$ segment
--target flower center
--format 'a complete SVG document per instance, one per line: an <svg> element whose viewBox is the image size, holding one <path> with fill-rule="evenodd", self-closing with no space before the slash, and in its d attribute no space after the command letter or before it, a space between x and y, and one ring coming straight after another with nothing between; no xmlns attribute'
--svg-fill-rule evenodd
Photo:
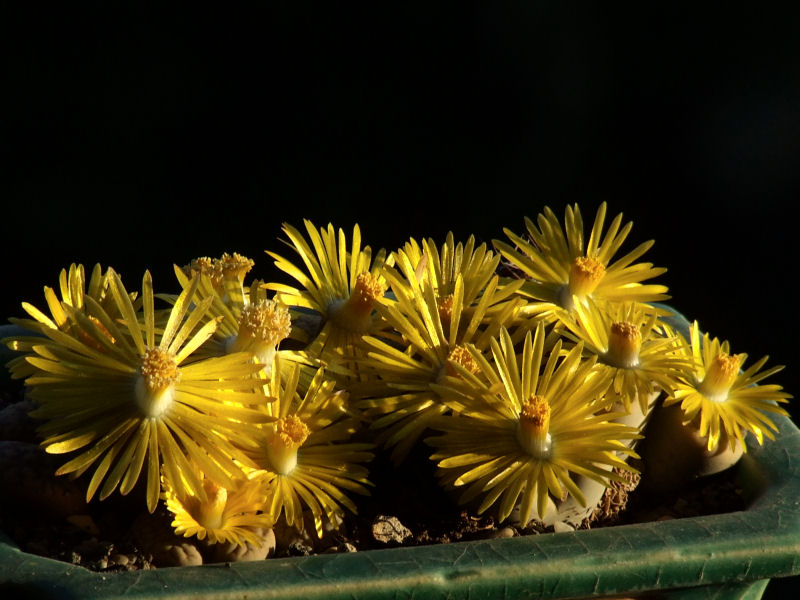
<svg viewBox="0 0 800 600"><path fill-rule="evenodd" d="M440 319L443 325L445 324L449 325L452 317L454 298L452 294L449 294L438 301L437 306Z"/></svg>
<svg viewBox="0 0 800 600"><path fill-rule="evenodd" d="M449 376L458 376L458 373L450 363L452 361L460 365L473 374L477 374L480 370L480 367L466 347L462 345L458 345L449 352L448 359L444 368L444 373Z"/></svg>
<svg viewBox="0 0 800 600"><path fill-rule="evenodd" d="M517 438L523 449L536 458L545 458L549 456L552 444L551 436L549 432L550 416L551 412L549 404L543 396L533 395L528 399L523 401L517 429Z"/></svg>
<svg viewBox="0 0 800 600"><path fill-rule="evenodd" d="M706 374L698 389L703 395L712 400L717 401L724 401L727 399L728 391L735 381L739 371L740 365L740 355L729 355L725 353L719 353L711 362L707 369Z"/></svg>
<svg viewBox="0 0 800 600"><path fill-rule="evenodd" d="M227 489L218 486L211 481L207 479L202 482L206 496L206 501L198 501L197 505L192 513L192 515L198 523L206 529L219 529L223 527L224 523L224 513L227 501Z"/></svg>
<svg viewBox="0 0 800 600"><path fill-rule="evenodd" d="M291 415L285 418L279 418L275 423L275 429L271 438L267 444L267 457L274 472L283 475L291 473L297 465L297 450L306 440L310 432L306 424L296 415Z"/></svg>
<svg viewBox="0 0 800 600"><path fill-rule="evenodd" d="M371 324L371 314L376 300L382 297L385 291L385 287L377 277L368 272L359 273L349 298L345 301L341 301L333 304L330 309L330 317L337 325L352 332L361 333L368 331Z"/></svg>
<svg viewBox="0 0 800 600"><path fill-rule="evenodd" d="M91 335L81 328L77 328L76 334L83 343L99 351L106 351L103 345ZM92 315L88 315L88 318L107 339L110 343L114 344L116 340L99 319Z"/></svg>
<svg viewBox="0 0 800 600"><path fill-rule="evenodd" d="M217 267L221 273L224 280L243 282L246 275L252 268L255 265L253 260L234 252L233 254L223 253L222 257L216 262Z"/></svg>
<svg viewBox="0 0 800 600"><path fill-rule="evenodd" d="M145 351L136 381L135 390L137 405L145 416L149 418L156 418L162 415L170 406L174 398L174 386L180 379L180 372L174 359L174 355L166 349L156 347L149 348Z"/></svg>
<svg viewBox="0 0 800 600"><path fill-rule="evenodd" d="M642 338L641 332L638 326L633 323L627 322L615 322L610 326L609 339L609 347L603 358L606 363L618 368L635 368L639 363L639 353L641 348Z"/></svg>
<svg viewBox="0 0 800 600"><path fill-rule="evenodd" d="M208 257L200 257L191 260L189 264L183 268L184 273L190 277L199 274L206 276L210 279L212 286L216 289L221 288L223 280L223 275L221 270L215 262L215 261Z"/></svg>
<svg viewBox="0 0 800 600"><path fill-rule="evenodd" d="M355 285L348 302L355 310L370 313L373 307L374 301L383 296L385 289L380 280L369 272L364 272L358 275Z"/></svg>
<svg viewBox="0 0 800 600"><path fill-rule="evenodd" d="M578 257L573 262L570 269L569 280L568 286L570 295L575 295L582 297L592 293L605 275L605 267L601 262L594 258L588 257Z"/></svg>
<svg viewBox="0 0 800 600"><path fill-rule="evenodd" d="M193 259L183 270L186 275L190 277L198 273L207 276L210 280L213 287L218 290L222 289L226 281L242 283L246 274L254 267L254 261L237 253L230 254L224 253L220 259L212 259L208 257L201 257Z"/></svg>
<svg viewBox="0 0 800 600"><path fill-rule="evenodd" d="M271 371L272 361L277 345L291 333L291 320L288 308L279 304L274 301L265 299L253 304L247 304L242 308L237 335L228 340L227 347L228 352L249 351L255 354L258 361L266 365L266 370Z"/></svg>

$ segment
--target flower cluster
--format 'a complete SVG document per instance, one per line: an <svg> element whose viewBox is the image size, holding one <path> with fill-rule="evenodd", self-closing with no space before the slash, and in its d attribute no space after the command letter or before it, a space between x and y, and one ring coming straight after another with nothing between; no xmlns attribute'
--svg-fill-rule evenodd
<svg viewBox="0 0 800 600"><path fill-rule="evenodd" d="M421 442L431 447L440 483L480 513L493 509L501 522L517 511L519 522L545 521L569 501L591 507L585 482L606 486L632 471L649 416L659 406L680 405L686 427L695 427L711 452L725 445L746 450L748 432L761 444L778 430L769 415L787 413L780 405L790 398L779 386L760 383L782 367L763 370L767 357L746 368L746 354L731 355L728 343L701 333L696 321L687 332L674 326L665 286L650 282L666 270L640 260L653 243L649 241L618 257L633 226L617 215L605 229L606 207L603 203L587 233L578 206L567 207L563 224L548 207L520 234L505 230L508 241L494 240L492 249L470 237L462 242L409 239L400 249L372 253L356 224L349 239L344 231L305 222L305 233L285 223L282 230L299 263L267 250L277 269L295 282L245 280L255 261L237 254L195 259L175 271L180 293L156 294L148 272L139 291L129 293L116 271L95 266L87 285L82 265L63 270L57 292L44 288L48 313L23 302L28 318L12 320L31 333L3 341L22 354L9 363L10 373L28 384L44 449L69 457L56 474L88 475L86 500L130 493L140 482L151 513L161 500L174 517L175 533L216 542L252 543L256 532L280 521L302 531L310 521L316 533L358 507L351 494L369 494L368 465L377 450L386 450L398 464Z"/></svg>

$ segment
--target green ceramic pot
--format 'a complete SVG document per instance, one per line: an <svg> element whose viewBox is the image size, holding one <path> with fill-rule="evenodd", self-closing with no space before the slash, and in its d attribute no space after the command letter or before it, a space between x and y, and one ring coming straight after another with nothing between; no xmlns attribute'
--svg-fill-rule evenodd
<svg viewBox="0 0 800 600"><path fill-rule="evenodd" d="M753 440L749 450L733 469L747 500L747 509L733 513L552 534L337 554L114 573L101 573L23 552L0 531L0 597L5 598L211 598L284 599L471 598L567 598L640 595L677 598L760 598L769 579L800 574L800 474L800 431L789 418L775 417L779 430L777 440L760 446Z"/></svg>

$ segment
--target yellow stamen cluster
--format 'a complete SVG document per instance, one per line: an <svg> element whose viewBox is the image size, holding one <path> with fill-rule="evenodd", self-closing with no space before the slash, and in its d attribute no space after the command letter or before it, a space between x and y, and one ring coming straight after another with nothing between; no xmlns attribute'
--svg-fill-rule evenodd
<svg viewBox="0 0 800 600"><path fill-rule="evenodd" d="M375 301L383 296L386 288L379 278L368 272L362 272L357 277L351 293L348 299L334 302L329 308L329 317L340 328L358 334L362 334L368 331L371 325L372 313Z"/></svg>
<svg viewBox="0 0 800 600"><path fill-rule="evenodd" d="M254 265L254 261L237 253L230 254L225 253L218 259L214 259L207 257L202 257L194 259L182 269L187 276L192 276L196 274L201 274L207 276L215 288L220 288L225 281L235 281L242 282L246 274L251 270Z"/></svg>
<svg viewBox="0 0 800 600"><path fill-rule="evenodd" d="M76 333L82 342L96 350L104 351L104 347L102 343L94 338L92 335L81 329ZM115 338L102 323L102 322L93 315L88 315L88 318L107 339L110 344L115 344Z"/></svg>
<svg viewBox="0 0 800 600"><path fill-rule="evenodd" d="M310 431L306 424L296 415L292 415L278 419L276 423L276 433L284 445L288 447L298 448L304 443L310 433Z"/></svg>
<svg viewBox="0 0 800 600"><path fill-rule="evenodd" d="M534 395L522 402L519 420L519 426L517 430L517 438L523 448L534 457L543 458L549 454L551 442L549 430L551 410L548 401L542 395Z"/></svg>
<svg viewBox="0 0 800 600"><path fill-rule="evenodd" d="M114 337L102 323L98 318L93 315L89 315L88 317L91 322L108 338L109 343L114 344L116 341Z"/></svg>
<svg viewBox="0 0 800 600"><path fill-rule="evenodd" d="M279 418L275 423L274 434L267 444L267 456L271 466L276 473L285 475L291 473L297 464L297 451L307 439L310 433L308 426L297 415L290 415L284 418Z"/></svg>
<svg viewBox="0 0 800 600"><path fill-rule="evenodd" d="M291 331L291 319L288 308L272 300L263 299L254 303L247 304L241 308L237 335L228 338L226 342L226 351L230 353L235 352L248 352L252 354L257 362L263 364L264 373L268 378L272 372L272 365L278 344L284 339L288 337Z"/></svg>
<svg viewBox="0 0 800 600"><path fill-rule="evenodd" d="M371 312L374 301L383 296L385 291L385 287L377 277L368 272L364 272L359 274L349 300L348 304L355 309L365 312Z"/></svg>
<svg viewBox="0 0 800 600"><path fill-rule="evenodd" d="M180 379L180 373L173 354L167 350L159 347L147 349L143 357L136 383L136 392L137 404L146 417L153 418L160 416L169 406L173 399L174 386Z"/></svg>
<svg viewBox="0 0 800 600"><path fill-rule="evenodd" d="M636 367L639 363L639 354L642 342L642 335L640 329L636 324L628 322L613 322L610 328L609 335L609 346L604 358L605 362L613 366L620 368L631 368Z"/></svg>
<svg viewBox="0 0 800 600"><path fill-rule="evenodd" d="M721 352L713 359L707 369L706 374L699 387L699 391L707 397L719 401L724 401L727 397L728 391L735 381L739 371L740 365L740 355L731 355Z"/></svg>
<svg viewBox="0 0 800 600"><path fill-rule="evenodd" d="M247 340L254 340L267 343L274 346L287 337L291 331L291 321L288 308L284 307L273 301L265 299L252 304L245 305L242 309L239 325L238 337Z"/></svg>
<svg viewBox="0 0 800 600"><path fill-rule="evenodd" d="M573 262L570 269L569 280L569 291L571 295L576 295L581 297L592 293L605 275L605 267L601 262L594 258L590 257L578 257Z"/></svg>
<svg viewBox="0 0 800 600"><path fill-rule="evenodd" d="M449 324L451 320L453 310L454 298L452 294L449 294L438 301L437 306L440 319L443 324Z"/></svg>
<svg viewBox="0 0 800 600"><path fill-rule="evenodd" d="M234 252L233 254L223 253L222 257L216 261L216 265L222 275L223 280L237 280L242 281L247 273L251 270L254 265L254 261L244 256Z"/></svg>
<svg viewBox="0 0 800 600"><path fill-rule="evenodd" d="M223 280L222 272L216 265L214 260L209 257L200 257L194 259L187 265L183 269L184 273L190 277L200 274L208 277L214 287L220 287Z"/></svg>
<svg viewBox="0 0 800 600"><path fill-rule="evenodd" d="M451 350L448 356L448 362L445 367L447 375L454 376L459 375L449 362L452 361L460 365L473 374L477 374L480 370L479 366L469 351L463 345L458 345Z"/></svg>
<svg viewBox="0 0 800 600"><path fill-rule="evenodd" d="M536 432L547 431L549 426L550 414L550 409L549 404L543 396L535 395L524 401L523 401L520 414L520 420L524 427Z"/></svg>
<svg viewBox="0 0 800 600"><path fill-rule="evenodd" d="M146 349L140 369L140 373L145 383L147 391L151 393L156 393L162 391L180 380L180 372L172 354L168 350L158 347Z"/></svg>

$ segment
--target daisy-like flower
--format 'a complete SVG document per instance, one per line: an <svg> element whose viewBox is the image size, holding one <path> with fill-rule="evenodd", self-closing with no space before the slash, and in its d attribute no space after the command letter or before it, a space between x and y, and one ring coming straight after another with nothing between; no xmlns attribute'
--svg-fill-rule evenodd
<svg viewBox="0 0 800 600"><path fill-rule="evenodd" d="M23 302L22 307L31 318L25 319L11 318L10 322L39 335L15 338L12 349L25 354L33 353L33 345L41 343L41 336L46 328L55 328L78 336L82 335L80 327L72 331L72 323L64 309L62 303L76 310L85 311L84 297L88 295L94 300L108 313L115 318L119 316L114 305L112 296L108 291L110 269L104 273L99 263L93 267L87 287L84 265L72 263L68 269L62 269L59 278L60 300L54 289L48 286L44 288L45 299L51 316L48 316L30 303ZM7 364L13 378L25 378L36 370L26 361L24 356L18 356ZM83 334L83 341L92 344L91 338ZM135 300L135 292L130 299Z"/></svg>
<svg viewBox="0 0 800 600"><path fill-rule="evenodd" d="M376 430L381 430L377 442L392 450L392 458L397 464L405 458L433 419L445 413L447 409L430 385L452 372L450 361L455 360L470 370L476 368L465 344L470 343L484 351L503 324L511 326L521 299L513 295L522 282L516 281L503 288L494 272L500 257L486 252L483 245L475 248L472 238L463 246L454 244L451 234L439 253L431 240L424 241L422 253L413 241L394 254L397 269L387 268L383 270L396 300L383 302L377 307L381 316L397 335L396 340L365 337L364 342L369 349L366 357L358 360L361 371L372 374L365 384L350 386L361 398L357 403Z"/></svg>
<svg viewBox="0 0 800 600"><path fill-rule="evenodd" d="M278 268L297 280L301 287L297 288L279 283L267 283L266 287L277 292L276 299L287 306L308 308L320 316L323 322L321 329L307 349L308 353L329 360L354 353L363 335L376 332L382 326L374 314L375 303L385 294L386 285L380 273L385 260L385 251L381 248L373 258L370 246L361 246L361 234L358 224L354 226L351 244L348 250L345 232L339 228L338 236L332 224L318 230L309 220L304 220L311 246L298 230L288 224L283 224L283 230L289 239L289 244L303 261L306 272L279 254L268 251Z"/></svg>
<svg viewBox="0 0 800 600"><path fill-rule="evenodd" d="M275 421L263 427L259 447L250 455L259 468L267 472L265 481L272 491L267 510L275 522L283 515L287 524L300 531L304 530L303 510L308 508L313 516L317 536L321 536L324 519L335 524L346 508L356 514L356 505L348 496L348 492L369 495L368 469L363 465L373 459L372 444L349 441L358 429L358 421L348 416L343 404L343 393L335 391L333 380L326 378L324 369L320 368L304 395L299 389L300 366L294 363L288 370L277 365L269 385L270 393L276 400L266 406L266 410ZM280 362L280 356L276 356L276 362Z"/></svg>
<svg viewBox="0 0 800 600"><path fill-rule="evenodd" d="M84 296L85 312L62 303L62 308L72 323L69 334L43 319L41 332L45 335L26 359L37 371L26 379L37 407L30 414L45 421L39 428L45 450L54 454L78 453L58 469L57 475L71 474L80 475L94 467L86 493L87 503L98 491L101 500L117 489L124 495L132 491L146 463L146 494L148 509L152 512L158 503L162 466L170 481L185 485L188 493L204 497L204 488L191 463L218 485L228 487L241 472L241 464L252 465L240 448L254 444L249 432L266 419L263 414L246 406L263 404L266 398L253 374L262 368L243 353L189 363L193 352L211 335L217 325L214 320L196 329L211 300L193 306L194 287L183 292L175 303L163 330L156 328L152 280L148 272L143 278L142 315L138 314L117 273L109 271L109 289L121 320L115 320L90 295Z"/></svg>
<svg viewBox="0 0 800 600"><path fill-rule="evenodd" d="M665 401L665 406L680 402L685 424L699 421L699 434L707 439L707 449L712 452L716 451L721 440L727 439L731 449L738 442L746 452L745 434L750 431L761 445L765 436L774 441L777 428L767 414L789 415L778 403L785 403L792 397L776 384L765 385L758 383L783 369L780 365L761 371L769 357L764 357L746 369L741 370L747 358L747 354L730 354L729 342L704 334L701 338L698 324L696 320L690 328L692 364L681 375L673 391Z"/></svg>
<svg viewBox="0 0 800 600"><path fill-rule="evenodd" d="M559 307L571 311L574 297L582 300L587 297L598 300L651 302L667 299L667 288L662 285L641 283L664 273L666 269L653 267L651 263L635 263L653 244L653 240L642 243L626 255L615 259L615 255L626 240L632 227L630 222L620 229L623 214L615 216L604 236L603 229L606 213L606 203L601 203L587 241L585 241L583 220L578 206L567 206L563 231L557 217L548 206L538 218L536 224L526 217L525 224L530 241L506 228L504 232L517 248L495 239L494 246L512 266L524 273L527 280L519 292L536 301L530 309L550 319L555 318L554 308Z"/></svg>
<svg viewBox="0 0 800 600"><path fill-rule="evenodd" d="M290 335L292 328L290 313L287 307L267 297L267 293L261 282L255 281L245 291L241 271L235 271L232 266L226 271L220 266L210 275L201 271L194 277L198 280L196 296L199 300L210 297L212 300L204 319L217 321L218 325L211 337L196 351L196 357L218 357L234 352L249 352L255 361L263 365L263 375L270 376L274 355L280 343ZM175 268L175 273L183 289L189 289L194 279L189 279L185 273L186 269ZM238 264L248 264L253 262L239 255L233 255L239 257ZM202 259L197 259L190 264L205 264ZM220 274L226 272L233 274L227 278ZM225 265L223 254L220 265Z"/></svg>
<svg viewBox="0 0 800 600"><path fill-rule="evenodd" d="M168 509L174 516L172 523L175 533L187 537L195 536L200 540L206 540L212 544L228 542L240 545L260 543L259 529L270 529L273 525L273 521L269 514L263 512L267 501L267 489L263 480L265 474L260 471L254 471L251 476L236 479L232 488L221 487L198 472L204 491L204 498L189 494L183 487L174 488L166 477L163 482L164 491L162 495Z"/></svg>
<svg viewBox="0 0 800 600"><path fill-rule="evenodd" d="M452 232L448 232L440 250L433 239L424 239L421 244L412 238L404 244L403 248L393 253L394 262L400 269L403 277L392 277L392 290L402 287L409 292L415 279L420 287L430 286L435 290L437 298L446 306L447 298L454 295L457 277L461 274L465 297L471 302L480 296L481 292L496 271L501 259L500 255L488 250L485 242L476 246L475 237L471 235L464 244L460 243L456 244ZM506 290L509 295L515 292L518 286L512 285Z"/></svg>
<svg viewBox="0 0 800 600"><path fill-rule="evenodd" d="M648 414L650 402L656 392L663 390L670 392L675 385L678 376L688 363L682 348L682 341L672 329L658 318L665 312L640 303L599 303L589 300L584 302L576 302L572 314L562 316L562 321L567 326L563 333L566 337L583 344L584 355L597 357L596 375L606 382L607 390L605 401L609 406L619 402L627 413L631 412L633 403L638 401L638 405L643 415Z"/></svg>
<svg viewBox="0 0 800 600"><path fill-rule="evenodd" d="M457 414L441 418L435 426L442 434L426 440L437 449L431 458L437 462L442 484L465 489L459 500L464 503L483 496L477 512L482 513L499 501L498 514L500 521L505 520L519 502L521 523L525 525L533 517L544 518L549 498L558 502L570 495L585 506L587 501L573 478L578 474L607 485L610 480L622 480L614 469L633 471L623 457L636 455L623 441L639 437L636 428L613 422L614 413L595 413L595 403L605 388L598 378L590 376L595 360L582 360L580 343L564 355L559 340L548 357L544 350L544 327L540 323L533 338L530 331L526 333L521 355L517 354L510 336L504 328L491 346L493 365L478 351L471 349L473 359L480 365L480 377L455 365L461 377L448 379L439 391Z"/></svg>
<svg viewBox="0 0 800 600"><path fill-rule="evenodd" d="M235 304L241 304L244 300L245 293L244 284L244 279L254 265L254 260L237 253L230 254L226 252L219 258L200 257L192 260L189 264L183 267L182 271L187 279L199 274L206 276L211 286L224 301L229 301Z"/></svg>

